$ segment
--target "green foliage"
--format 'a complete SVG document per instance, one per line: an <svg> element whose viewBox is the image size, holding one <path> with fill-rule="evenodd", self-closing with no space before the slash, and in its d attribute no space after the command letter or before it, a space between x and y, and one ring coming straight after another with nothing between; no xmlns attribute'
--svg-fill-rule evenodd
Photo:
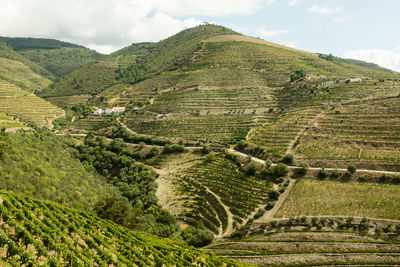
<svg viewBox="0 0 400 267"><path fill-rule="evenodd" d="M79 157L83 164L93 167L100 174L106 177L109 182L116 188L121 195L127 199L127 203L117 198L108 198L103 200L97 204L96 209L100 217L113 220L132 229L142 230L162 236L168 236L172 234L176 231L176 222L170 218L168 218L169 214L165 211L157 208L157 198L155 194L157 186L156 181L156 173L150 168L133 160L137 156L128 150L122 139L114 139L109 144L105 137L95 137L92 132L86 136L84 144L78 147L79 153ZM158 148L148 154L157 154Z"/></svg>
<svg viewBox="0 0 400 267"><path fill-rule="evenodd" d="M272 189L268 191L268 195L270 199L275 200L277 200L279 197L280 193L277 191L273 189Z"/></svg>
<svg viewBox="0 0 400 267"><path fill-rule="evenodd" d="M322 169L318 172L318 177L321 179L325 179L328 175L328 173L324 168L320 168Z"/></svg>
<svg viewBox="0 0 400 267"><path fill-rule="evenodd" d="M297 165L301 168L299 170L298 168L298 173L302 175L305 175L309 167L309 164L305 162L302 162Z"/></svg>
<svg viewBox="0 0 400 267"><path fill-rule="evenodd" d="M357 169L355 165L351 164L350 163L347 167L347 169L350 174L354 174L355 173Z"/></svg>
<svg viewBox="0 0 400 267"><path fill-rule="evenodd" d="M166 154L177 153L181 153L185 151L185 150L184 146L177 144L167 144L164 146L163 153Z"/></svg>
<svg viewBox="0 0 400 267"><path fill-rule="evenodd" d="M59 48L50 49L34 48L29 48L19 51L19 53L37 64L45 69L56 77L59 78L63 77L74 71L76 69L83 65L92 61L100 59L102 55L93 50L81 47L61 47Z"/></svg>
<svg viewBox="0 0 400 267"><path fill-rule="evenodd" d="M102 219L89 213L72 209L49 202L42 201L7 192L1 191L0 196L4 204L0 206L0 216L3 222L0 226L0 248L3 252L1 266L107 266L111 265L118 266L159 266L163 265L188 266L194 265L199 266L211 265L216 266L239 266L233 262L196 249L179 242L129 230L110 221ZM202 240L206 242L211 235L199 231L194 242ZM85 247L83 250L82 243Z"/></svg>
<svg viewBox="0 0 400 267"><path fill-rule="evenodd" d="M251 161L245 166L244 170L246 174L250 175L254 175L258 169L258 165L253 161Z"/></svg>
<svg viewBox="0 0 400 267"><path fill-rule="evenodd" d="M0 151L4 152L0 158L0 187L7 190L11 190L17 192L30 196L53 201L74 207L90 210L94 204L102 197L106 197L117 192L107 184L104 178L90 171L90 168L86 168L75 157L77 151L71 148L72 144L72 139L57 137L45 131L36 133L16 134L0 133Z"/></svg>
<svg viewBox="0 0 400 267"><path fill-rule="evenodd" d="M289 165L293 163L294 159L294 156L291 154L287 154L282 158L282 162Z"/></svg>
<svg viewBox="0 0 400 267"><path fill-rule="evenodd" d="M272 177L278 178L283 177L287 175L289 171L289 169L287 165L283 163L279 163L272 167L271 174L274 176Z"/></svg>
<svg viewBox="0 0 400 267"><path fill-rule="evenodd" d="M213 241L214 237L213 233L210 231L206 229L196 228L192 227L188 227L181 231L180 235L185 242L189 245L197 247L201 247L205 246L209 244Z"/></svg>

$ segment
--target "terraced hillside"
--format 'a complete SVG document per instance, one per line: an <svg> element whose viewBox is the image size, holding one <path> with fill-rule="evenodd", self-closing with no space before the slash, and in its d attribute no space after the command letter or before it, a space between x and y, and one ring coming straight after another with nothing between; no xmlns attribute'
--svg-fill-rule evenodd
<svg viewBox="0 0 400 267"><path fill-rule="evenodd" d="M198 157L181 156L177 159L173 158L167 159L166 163L161 164L160 176L159 180L161 184L158 191L158 195L161 200L161 204L169 209L182 223L191 225L196 227L205 227L213 232L218 236L224 236L230 234L248 221L258 210L266 205L269 199L268 192L272 185L254 177L247 175L240 171L237 165L223 155L215 156L212 155L205 158ZM167 172L168 168L162 165L169 165L174 167ZM163 195L168 194L169 198Z"/></svg>
<svg viewBox="0 0 400 267"><path fill-rule="evenodd" d="M39 127L43 127L52 128L51 120L64 116L65 111L55 106L41 98L7 81L0 79L0 111L17 117L28 122L33 123Z"/></svg>
<svg viewBox="0 0 400 267"><path fill-rule="evenodd" d="M19 130L20 129L29 129L24 124L14 117L6 115L6 114L0 112L0 128L3 129L8 132L14 132Z"/></svg>
<svg viewBox="0 0 400 267"><path fill-rule="evenodd" d="M59 104L83 101L90 95L94 96L89 101L93 104L101 106L119 105L126 106L127 110L124 122L135 131L150 135L172 137L185 140L199 140L213 143L232 144L241 139L245 139L265 149L267 157L280 157L290 150L297 138L312 122L323 106L331 102L338 102L398 94L400 75L395 72L360 62L324 56L294 49L257 39L244 36L225 28L214 25L203 25L184 31L158 43L134 44L98 61L85 66L46 89L41 95ZM346 79L360 77L361 81L357 80L346 82ZM274 137L285 132L279 139Z"/></svg>
<svg viewBox="0 0 400 267"><path fill-rule="evenodd" d="M300 143L294 150L297 161L306 161L314 166L318 165L328 167L345 167L351 162L360 168L369 169L400 171L400 155L398 151L400 143L400 136L399 132L400 122L400 97L384 97L380 99L365 101L356 101L346 104L333 106L327 111L320 114L311 127L300 136Z"/></svg>
<svg viewBox="0 0 400 267"><path fill-rule="evenodd" d="M328 230L318 230L314 227L299 227L296 229L304 229L303 231L295 230L283 230L282 232L268 231L269 226L265 226L267 230L265 233L262 232L243 240L231 241L222 241L205 248L206 251L215 253L218 255L243 262L264 266L309 266L332 265L355 265L359 266L366 265L383 265L388 266L393 265L397 265L400 260L400 243L397 241L388 240L382 237L367 234L341 230L336 231Z"/></svg>
<svg viewBox="0 0 400 267"><path fill-rule="evenodd" d="M25 197L1 190L0 195L1 200L0 211L1 216L0 235L0 252L2 256L1 264L6 266L27 265L35 266L41 264L56 266L75 266L86 265L90 266L103 265L154 266L171 265L182 266L207 265L222 266L240 266L234 262L205 253L172 240L158 238L150 235L130 231L109 221L103 220L88 213L71 209L49 202L45 202Z"/></svg>

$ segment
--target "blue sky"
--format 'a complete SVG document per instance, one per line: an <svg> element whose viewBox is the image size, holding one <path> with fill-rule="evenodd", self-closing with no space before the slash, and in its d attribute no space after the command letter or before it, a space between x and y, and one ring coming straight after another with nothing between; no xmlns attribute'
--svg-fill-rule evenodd
<svg viewBox="0 0 400 267"><path fill-rule="evenodd" d="M304 50L314 52L331 53L337 56L355 58L375 63L395 70L400 71L400 0L346 0L191 0L31 0L1 0L0 5L0 36L22 36L54 38L84 45L104 53L109 53L132 43L147 41L159 41L182 30L205 22L216 23L233 29L241 33Z"/></svg>

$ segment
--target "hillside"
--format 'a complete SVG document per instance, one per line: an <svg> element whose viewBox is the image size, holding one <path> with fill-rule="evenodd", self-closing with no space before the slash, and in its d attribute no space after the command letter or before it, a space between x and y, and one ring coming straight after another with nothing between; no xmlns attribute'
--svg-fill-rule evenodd
<svg viewBox="0 0 400 267"><path fill-rule="evenodd" d="M71 140L57 137L48 133L34 133L16 134L0 133L0 188L20 193L42 199L55 201L70 206L83 209L90 209L101 199L116 193L114 189L106 183L106 179L99 175L89 172L74 155L75 151L71 148Z"/></svg>
<svg viewBox="0 0 400 267"><path fill-rule="evenodd" d="M53 120L64 116L65 112L64 111L32 93L25 90L19 87L14 84L0 78L0 111L15 116L20 119L39 127L46 127L51 129L53 127L52 122ZM24 75L18 72L14 75Z"/></svg>
<svg viewBox="0 0 400 267"><path fill-rule="evenodd" d="M50 79L60 78L70 73L79 67L89 62L101 58L103 55L79 45L52 39L36 38L22 38L0 37L0 41L5 43L21 55L45 69L47 72L51 73Z"/></svg>
<svg viewBox="0 0 400 267"><path fill-rule="evenodd" d="M0 42L0 78L1 78L22 88L31 92L35 91L39 91L48 86L51 82L54 77L53 75L35 63L17 53L9 47L4 44Z"/></svg>
<svg viewBox="0 0 400 267"><path fill-rule="evenodd" d="M75 210L50 202L46 202L8 192L0 191L1 204L0 207L1 214L0 239L0 252L2 256L2 265L8 266L45 264L53 266L104 265L155 266L169 265L184 266L192 265L233 266L239 266L239 264L206 253L172 240L158 238L150 235L130 231L109 221L103 220L89 213Z"/></svg>

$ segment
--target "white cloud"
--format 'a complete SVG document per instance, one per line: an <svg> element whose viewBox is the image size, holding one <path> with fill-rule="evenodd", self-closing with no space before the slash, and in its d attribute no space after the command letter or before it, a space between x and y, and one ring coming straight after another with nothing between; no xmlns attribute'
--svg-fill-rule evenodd
<svg viewBox="0 0 400 267"><path fill-rule="evenodd" d="M298 2L298 0L290 0L288 4L288 5L292 7L293 6L295 6Z"/></svg>
<svg viewBox="0 0 400 267"><path fill-rule="evenodd" d="M345 58L349 58L361 60L368 62L372 62L379 65L390 69L395 70L400 72L400 46L396 46L398 47L394 50L372 49L349 50L345 52L344 55Z"/></svg>
<svg viewBox="0 0 400 267"><path fill-rule="evenodd" d="M291 32L291 30L277 30L271 31L259 28L258 30L257 28L257 33L261 36L265 38L271 37L279 35L284 34Z"/></svg>
<svg viewBox="0 0 400 267"><path fill-rule="evenodd" d="M182 30L186 27L190 27L203 23L193 16L226 16L234 14L246 15L251 14L262 8L272 4L275 0L172 0L166 1L160 0L58 0L1 0L0 17L0 36L24 36L54 38L77 43L99 49L100 52L108 52L135 42L150 41L158 41ZM175 16L186 16L183 20Z"/></svg>
<svg viewBox="0 0 400 267"><path fill-rule="evenodd" d="M312 12L318 13L321 14L325 14L336 13L341 12L342 8L340 6L334 7L321 7L317 5L314 5L307 9L307 11Z"/></svg>
<svg viewBox="0 0 400 267"><path fill-rule="evenodd" d="M338 24L343 23L348 21L351 17L347 15L343 16L337 17L333 19L333 22Z"/></svg>

